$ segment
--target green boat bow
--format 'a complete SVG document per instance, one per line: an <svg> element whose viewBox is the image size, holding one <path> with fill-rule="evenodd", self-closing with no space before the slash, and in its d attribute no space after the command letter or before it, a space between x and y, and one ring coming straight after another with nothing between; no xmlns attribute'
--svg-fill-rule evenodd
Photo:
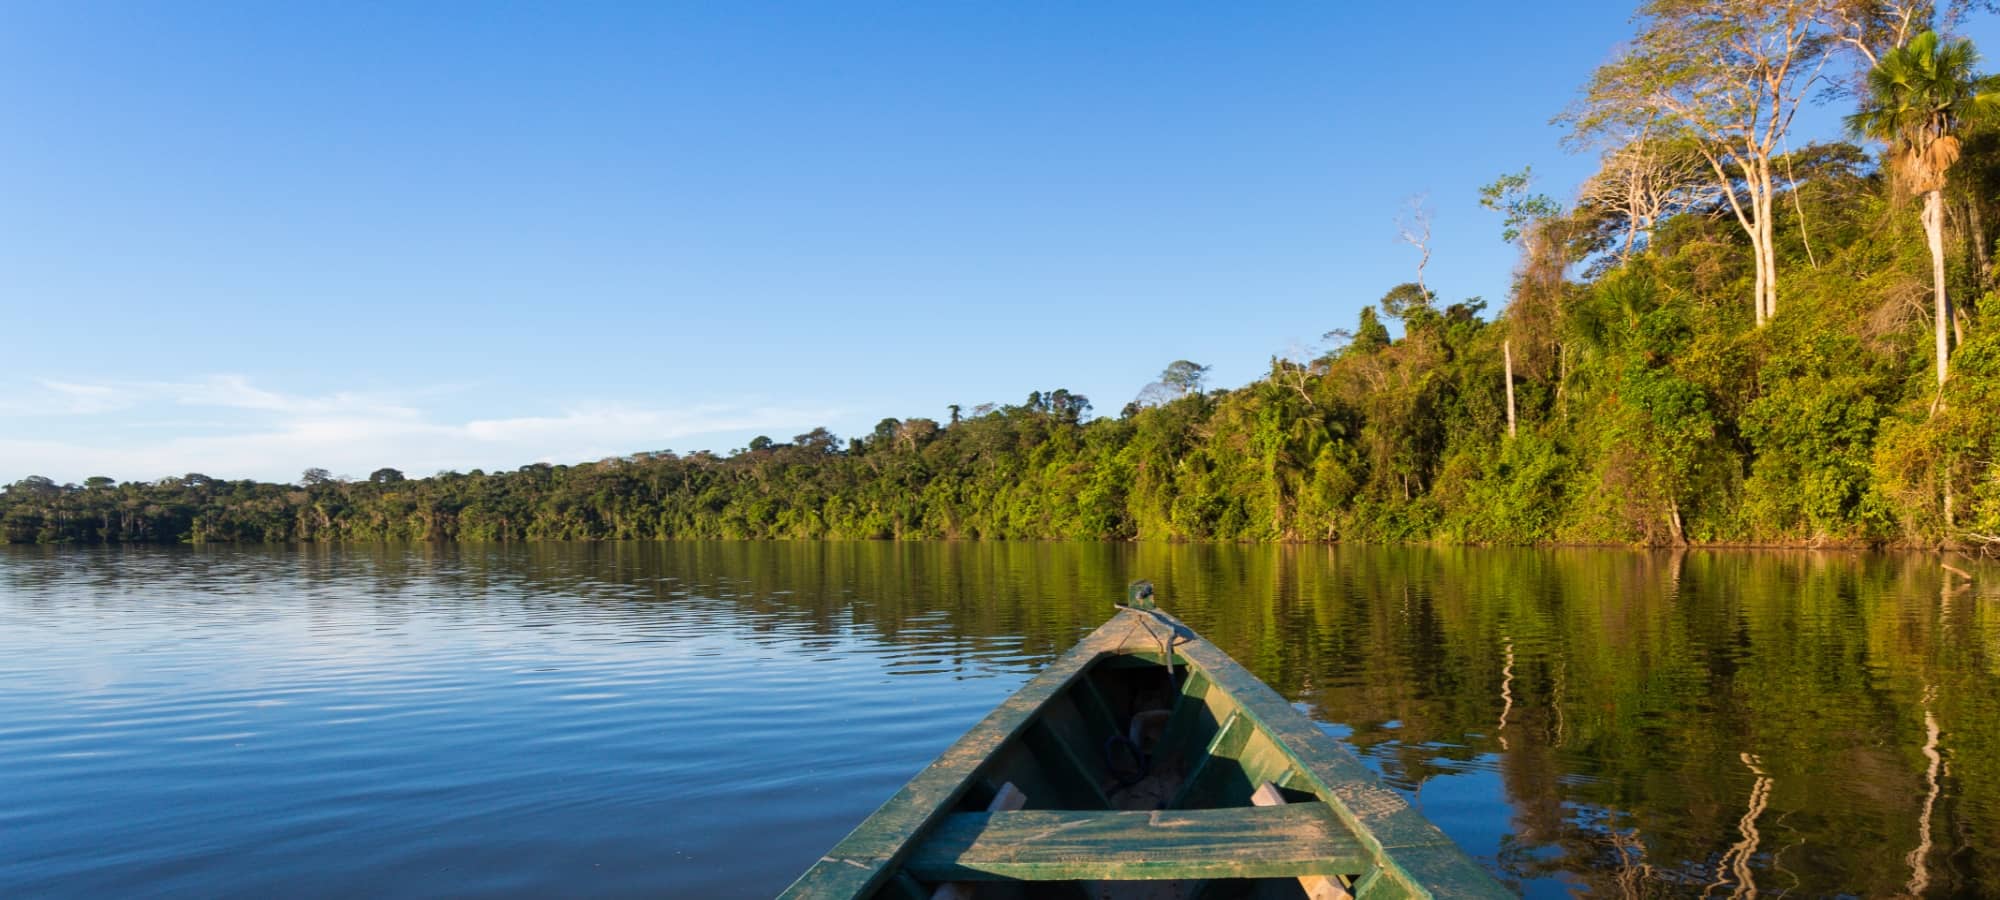
<svg viewBox="0 0 2000 900"><path fill-rule="evenodd" d="M1076 896L1083 897L1504 897L1512 895L1305 716L1220 650L1150 604L1150 593L1134 592L1133 607L1122 609L986 717L899 791L786 890L787 898Z"/></svg>

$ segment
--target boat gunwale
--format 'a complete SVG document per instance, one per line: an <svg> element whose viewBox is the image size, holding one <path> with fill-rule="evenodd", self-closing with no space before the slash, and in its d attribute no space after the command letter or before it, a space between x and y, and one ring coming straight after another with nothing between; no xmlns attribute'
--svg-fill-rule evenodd
<svg viewBox="0 0 2000 900"><path fill-rule="evenodd" d="M1104 657L1125 654L1155 656L1160 649L1152 624L1160 622L1173 630L1172 655L1205 674L1212 689L1228 693L1238 709L1312 784L1286 786L1311 790L1323 799L1373 859L1377 870L1356 886L1357 895L1381 890L1418 897L1508 897L1513 896L1398 794L1380 783L1375 774L1269 686L1221 650L1167 614L1150 610L1121 609L983 718L872 813L780 895L787 898L863 896L887 883L914 848L917 838L948 814L971 786L978 769L1007 741L1024 732L1046 705ZM1133 638L1143 629L1153 634L1135 645ZM1123 620L1131 624L1121 631L1113 627Z"/></svg>
<svg viewBox="0 0 2000 900"><path fill-rule="evenodd" d="M1402 796L1386 786L1362 762L1272 688L1210 642L1182 626L1182 634L1192 639L1175 645L1175 653L1208 676L1212 690L1223 690L1235 703L1238 714L1247 717L1304 776L1373 857L1378 868L1375 877L1392 879L1413 897L1514 897L1466 854L1447 834L1414 809ZM1303 785L1287 784L1286 788L1301 789Z"/></svg>

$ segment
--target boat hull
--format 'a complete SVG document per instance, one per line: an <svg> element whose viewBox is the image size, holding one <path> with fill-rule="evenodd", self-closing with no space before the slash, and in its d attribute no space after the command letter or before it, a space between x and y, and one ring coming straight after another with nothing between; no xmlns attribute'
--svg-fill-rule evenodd
<svg viewBox="0 0 2000 900"><path fill-rule="evenodd" d="M786 890L787 898L980 896L1225 897L1231 896L1500 897L1512 895L1310 720L1225 654L1172 618L1154 610L1122 609L962 736Z"/></svg>

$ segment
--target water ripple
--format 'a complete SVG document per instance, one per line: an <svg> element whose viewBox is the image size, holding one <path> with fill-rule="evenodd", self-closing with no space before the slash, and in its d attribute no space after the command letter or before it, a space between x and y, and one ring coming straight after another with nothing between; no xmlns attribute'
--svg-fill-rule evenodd
<svg viewBox="0 0 2000 900"><path fill-rule="evenodd" d="M1926 566L1865 557L1728 556L1075 545L614 544L483 547L0 549L0 896L429 896L433 895L758 896L774 892L1037 669L1102 620L1130 577L1152 577L1174 610L1315 717L1495 872L1532 895L1586 892L1700 895L1723 855L1743 845L1746 810L1766 841L1743 858L1766 892L1875 895L1901 891L1926 808L1934 810L1931 894L1980 894L2000 866L2000 760L1986 736L2000 732L2000 604L1984 593L1942 597ZM1926 718L1940 725L1941 776L1925 779Z"/></svg>

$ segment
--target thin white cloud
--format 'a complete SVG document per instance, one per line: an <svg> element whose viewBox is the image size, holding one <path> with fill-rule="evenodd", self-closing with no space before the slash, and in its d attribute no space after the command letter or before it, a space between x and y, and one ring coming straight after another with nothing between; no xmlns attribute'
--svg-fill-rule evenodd
<svg viewBox="0 0 2000 900"><path fill-rule="evenodd" d="M138 401L132 394L109 385L91 385L41 379L38 383L44 391L37 395L10 397L0 403L0 413L13 413L55 415L91 415L126 408Z"/></svg>
<svg viewBox="0 0 2000 900"><path fill-rule="evenodd" d="M150 385L156 392L169 395L174 402L182 405L268 411L293 414L323 411L330 407L329 403L301 397L291 397L253 387L247 378L235 375L217 375L193 382L164 382Z"/></svg>
<svg viewBox="0 0 2000 900"><path fill-rule="evenodd" d="M68 482L99 474L128 479L148 479L190 472L291 481L307 466L359 477L385 465L420 475L445 469L508 468L532 462L579 462L639 451L661 449L692 438L764 430L805 430L829 420L836 412L743 404L703 404L677 408L643 408L608 404L541 415L452 421L423 410L409 395L351 392L299 396L262 388L241 375L218 375L186 381L84 383L44 380L40 389L0 407L0 483L36 473ZM221 410L227 422L190 433L185 420L144 420L137 413L164 405ZM101 437L105 425L115 426L116 437Z"/></svg>
<svg viewBox="0 0 2000 900"><path fill-rule="evenodd" d="M542 416L470 421L464 426L467 434L477 439L493 441L515 441L581 433L630 435L635 437L660 432L690 433L691 429L712 431L759 427L770 422L773 414L783 414L777 410L739 409L718 405L704 405L676 411L604 408L573 412L558 416Z"/></svg>

